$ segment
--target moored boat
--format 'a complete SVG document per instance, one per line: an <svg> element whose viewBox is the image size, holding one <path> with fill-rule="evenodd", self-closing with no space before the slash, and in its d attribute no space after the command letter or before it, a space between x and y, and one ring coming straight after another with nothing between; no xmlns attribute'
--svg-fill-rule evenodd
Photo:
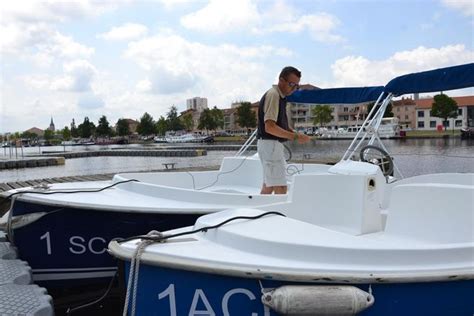
<svg viewBox="0 0 474 316"><path fill-rule="evenodd" d="M474 252L473 217L474 173L431 174L396 180L389 176L393 162L380 141L380 148L373 145L379 139L374 132L367 146L362 147L368 128L378 128L384 111L391 98L405 93L443 91L474 86L474 63L398 77L389 82L377 102L382 103L372 122L364 121L361 140L354 139L340 162L324 171L293 177L288 201L254 209L237 208L200 217L194 226L165 232L153 232L120 242L112 241L108 250L125 264L127 287L125 309L132 315L149 315L154 313L162 315L200 314L211 315L249 314L256 315L350 315L360 313L364 315L469 315L473 313L474 271L472 256ZM333 192L345 192L344 199L334 197ZM362 161L351 160L357 149ZM372 150L382 155L377 159L369 155Z"/></svg>

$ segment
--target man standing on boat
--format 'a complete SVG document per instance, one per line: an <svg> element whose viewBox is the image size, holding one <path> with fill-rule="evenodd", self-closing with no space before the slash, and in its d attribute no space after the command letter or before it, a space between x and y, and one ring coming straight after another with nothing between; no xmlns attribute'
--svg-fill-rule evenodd
<svg viewBox="0 0 474 316"><path fill-rule="evenodd" d="M290 128L286 108L287 102L286 97L290 95L299 88L301 73L298 69L290 66L283 68L279 76L278 84L269 89L260 100L258 114L258 129L257 136L258 142L257 146L258 152L263 168L263 182L261 194L287 194L286 165L284 157L284 147L282 143L288 140L293 140L297 141L301 144L308 142L311 138L304 134L299 134Z"/></svg>

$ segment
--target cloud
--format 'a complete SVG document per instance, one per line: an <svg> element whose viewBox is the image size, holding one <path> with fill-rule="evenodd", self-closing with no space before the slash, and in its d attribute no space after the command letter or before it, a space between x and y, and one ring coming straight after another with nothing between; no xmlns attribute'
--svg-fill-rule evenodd
<svg viewBox="0 0 474 316"><path fill-rule="evenodd" d="M361 56L348 56L338 60L331 66L335 82L335 86L356 86L379 85L385 85L390 80L397 76L409 73L444 67L472 62L473 50L466 49L464 45L449 45L439 48L428 48L421 46L409 51L405 51L397 52L385 60L370 60Z"/></svg>
<svg viewBox="0 0 474 316"><path fill-rule="evenodd" d="M106 40L117 41L128 40L132 40L137 39L146 35L148 31L147 27L141 24L127 23L121 26L114 27L108 32L100 34L96 37L101 38Z"/></svg>
<svg viewBox="0 0 474 316"><path fill-rule="evenodd" d="M205 7L197 11L184 16L180 21L183 26L194 31L207 32L220 34L230 32L238 32L247 30L255 34L265 35L271 33L298 33L307 32L313 40L324 42L341 42L345 40L343 37L334 33L337 28L340 24L340 20L336 17L330 14L323 12L308 14L302 14L282 0L274 2L269 8L259 11L255 2L249 0L239 1L231 1L211 0Z"/></svg>
<svg viewBox="0 0 474 316"><path fill-rule="evenodd" d="M210 103L215 102L225 107L230 100L254 97L262 92L274 76L267 76L268 71L264 66L264 62L270 57L277 56L288 57L294 53L286 48L280 48L267 45L241 47L231 44L224 44L213 46L187 40L177 35L165 33L130 43L124 56L138 64L147 72L147 79L137 83L136 87L139 91L162 95L166 95L182 93L198 95L205 95L213 99Z"/></svg>
<svg viewBox="0 0 474 316"><path fill-rule="evenodd" d="M443 5L447 7L458 11L467 16L474 16L474 2L471 0L442 0Z"/></svg>
<svg viewBox="0 0 474 316"><path fill-rule="evenodd" d="M249 0L233 1L212 0L203 8L185 16L180 19L181 24L186 28L203 32L224 33L231 31L237 31L249 25L252 25L258 22L259 16L257 9L256 4Z"/></svg>
<svg viewBox="0 0 474 316"><path fill-rule="evenodd" d="M80 108L85 109L96 109L104 107L105 104L103 100L99 96L92 93L86 93L81 95L80 96L77 104Z"/></svg>
<svg viewBox="0 0 474 316"><path fill-rule="evenodd" d="M61 77L54 80L51 84L51 89L54 90L74 92L83 92L91 90L91 83L97 71L95 67L92 64L85 60L76 60L69 63L64 64L64 71L65 75Z"/></svg>

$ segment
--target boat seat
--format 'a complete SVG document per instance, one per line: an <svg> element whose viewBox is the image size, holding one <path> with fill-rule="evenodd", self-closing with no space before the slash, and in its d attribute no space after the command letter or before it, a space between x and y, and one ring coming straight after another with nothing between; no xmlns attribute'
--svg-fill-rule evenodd
<svg viewBox="0 0 474 316"><path fill-rule="evenodd" d="M392 189L392 193L385 230L385 234L415 241L434 243L462 243L474 241L473 227L474 211L474 185L460 185L444 183L415 183L396 186Z"/></svg>

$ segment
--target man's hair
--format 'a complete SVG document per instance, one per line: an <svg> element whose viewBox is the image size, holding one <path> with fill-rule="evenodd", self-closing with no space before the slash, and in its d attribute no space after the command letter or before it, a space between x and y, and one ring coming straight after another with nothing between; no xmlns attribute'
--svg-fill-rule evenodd
<svg viewBox="0 0 474 316"><path fill-rule="evenodd" d="M290 74L294 74L295 75L299 78L301 78L301 72L297 69L296 68L291 66L288 66L283 68L279 76L279 78L287 79Z"/></svg>

